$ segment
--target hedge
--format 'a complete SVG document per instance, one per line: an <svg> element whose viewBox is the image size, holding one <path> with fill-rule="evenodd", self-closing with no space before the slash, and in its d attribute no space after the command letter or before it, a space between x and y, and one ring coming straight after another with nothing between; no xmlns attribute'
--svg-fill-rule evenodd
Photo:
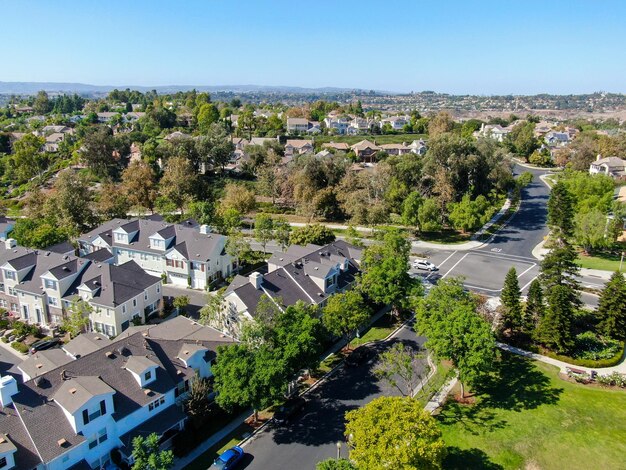
<svg viewBox="0 0 626 470"><path fill-rule="evenodd" d="M625 345L622 341L619 352L611 358L598 360L584 359L577 359L557 354L548 350L543 349L540 353L551 358L566 362L573 365L591 368L601 368L612 367L620 363L624 355L624 347Z"/></svg>
<svg viewBox="0 0 626 470"><path fill-rule="evenodd" d="M25 344L20 342L14 341L15 342L11 343L11 347L12 347L19 352L24 353L28 353L29 349L29 347Z"/></svg>

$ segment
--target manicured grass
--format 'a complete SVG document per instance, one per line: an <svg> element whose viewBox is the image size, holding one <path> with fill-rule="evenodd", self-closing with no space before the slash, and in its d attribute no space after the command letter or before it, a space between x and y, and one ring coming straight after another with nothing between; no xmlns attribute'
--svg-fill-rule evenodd
<svg viewBox="0 0 626 470"><path fill-rule="evenodd" d="M502 361L498 363L497 371L476 390L476 404L462 405L450 400L437 417L446 443L451 449L444 465L445 469L519 469L570 470L596 468L605 469L625 468L626 442L626 392L581 385L561 380L556 367L503 353Z"/></svg>
<svg viewBox="0 0 626 470"><path fill-rule="evenodd" d="M425 134L401 134L393 135L366 135L346 136L342 135L332 136L315 136L315 143L326 143L330 142L341 143L346 143L352 145L363 140L368 140L372 142L375 140L377 145L393 143L400 143L404 142L408 145L414 140L424 139L428 136Z"/></svg>
<svg viewBox="0 0 626 470"><path fill-rule="evenodd" d="M458 244L468 242L471 238L471 233L463 233L453 230L449 229L445 229L440 232L424 232L420 233L417 239L423 241L435 243L448 244Z"/></svg>
<svg viewBox="0 0 626 470"><path fill-rule="evenodd" d="M576 262L579 265L584 268L603 270L610 271L615 271L619 270L621 256L617 254L597 254L590 256L579 254L578 258ZM622 266L622 271L626 271L626 259Z"/></svg>
<svg viewBox="0 0 626 470"><path fill-rule="evenodd" d="M452 365L448 362L439 361L436 365L435 373L419 392L413 397L425 406L433 395L443 387L453 371Z"/></svg>
<svg viewBox="0 0 626 470"><path fill-rule="evenodd" d="M375 322L358 338L354 338L350 343L350 347L354 348L369 342L383 340L397 328L398 324L395 319L388 314L384 314Z"/></svg>

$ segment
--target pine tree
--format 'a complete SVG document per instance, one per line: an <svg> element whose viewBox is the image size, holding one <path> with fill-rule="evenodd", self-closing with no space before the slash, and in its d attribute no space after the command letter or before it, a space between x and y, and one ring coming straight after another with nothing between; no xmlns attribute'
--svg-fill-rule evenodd
<svg viewBox="0 0 626 470"><path fill-rule="evenodd" d="M566 240L561 240L555 244L545 257L541 264L541 272L540 279L547 294L555 286L562 286L567 287L568 291L567 299L575 306L580 306L581 302L579 296L580 284L577 278L580 268L575 262L577 256L573 247Z"/></svg>
<svg viewBox="0 0 626 470"><path fill-rule="evenodd" d="M597 310L597 314L601 319L598 329L604 335L620 341L626 340L626 281L622 272L615 272L607 283L600 296L599 305Z"/></svg>
<svg viewBox="0 0 626 470"><path fill-rule="evenodd" d="M503 307L502 318L502 331L508 330L513 334L521 333L522 325L522 313L520 301L521 293L516 270L513 266L508 272L505 278L503 288L501 294L501 299Z"/></svg>
<svg viewBox="0 0 626 470"><path fill-rule="evenodd" d="M547 301L548 305L545 314L540 320L537 333L538 339L549 348L561 353L565 353L571 350L574 340L572 326L575 308L570 299L570 291L568 287L563 285L556 285L549 290Z"/></svg>
<svg viewBox="0 0 626 470"><path fill-rule="evenodd" d="M541 285L538 279L536 279L531 282L528 292L526 304L523 312L522 325L523 332L529 335L533 335L542 316L543 318L545 306L544 308L543 295Z"/></svg>
<svg viewBox="0 0 626 470"><path fill-rule="evenodd" d="M574 223L574 201L571 194L563 182L558 182L553 186L548 203L548 225L552 231L555 238L559 239L571 237L573 233Z"/></svg>

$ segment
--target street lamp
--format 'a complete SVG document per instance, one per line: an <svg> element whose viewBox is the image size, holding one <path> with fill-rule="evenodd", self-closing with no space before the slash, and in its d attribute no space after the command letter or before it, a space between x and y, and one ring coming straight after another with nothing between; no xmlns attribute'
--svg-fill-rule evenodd
<svg viewBox="0 0 626 470"><path fill-rule="evenodd" d="M340 441L338 441L336 442L337 452L337 460L341 459L340 458L341 447L342 445Z"/></svg>
<svg viewBox="0 0 626 470"><path fill-rule="evenodd" d="M622 269L622 266L624 259L625 252L623 251L622 250L621 257L619 270L621 273Z"/></svg>

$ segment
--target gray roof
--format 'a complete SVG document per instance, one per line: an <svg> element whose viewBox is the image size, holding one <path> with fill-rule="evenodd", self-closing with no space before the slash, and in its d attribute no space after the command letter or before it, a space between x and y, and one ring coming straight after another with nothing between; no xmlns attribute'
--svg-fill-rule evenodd
<svg viewBox="0 0 626 470"><path fill-rule="evenodd" d="M113 399L114 407L113 419L117 421L153 401L163 394L174 389L178 382L192 377L195 372L176 357L183 344L200 342L209 350L208 359L213 359L218 346L231 343L233 340L208 327L204 327L184 317L178 317L156 326L144 326L140 328L130 328L104 347L40 376L37 380L31 380L19 385L18 393L13 397L15 406L4 407L0 413L0 429L9 436L18 449L16 455L18 468L34 468L39 460L37 453L47 462L85 441L84 436L76 435L56 400L69 408L78 410L80 405L73 405L70 401L79 402L103 392L114 391ZM124 367L130 356L145 356L158 365L155 379L150 385L150 395L145 393ZM65 439L64 447L59 447L59 439ZM70 395L71 387L78 389ZM24 422L22 426L17 409ZM32 437L31 441L24 424ZM65 371L62 377L61 370Z"/></svg>
<svg viewBox="0 0 626 470"><path fill-rule="evenodd" d="M92 398L98 396L116 392L111 387L104 382L99 377L93 376L79 376L64 381L52 398L58 403L67 411L72 414L77 411Z"/></svg>
<svg viewBox="0 0 626 470"><path fill-rule="evenodd" d="M180 359L186 360L192 356L199 351L205 351L208 349L204 345L200 344L190 343L184 343L178 353L176 357Z"/></svg>
<svg viewBox="0 0 626 470"><path fill-rule="evenodd" d="M82 257L95 262L104 262L109 260L113 258L113 254L106 248L101 248Z"/></svg>
<svg viewBox="0 0 626 470"><path fill-rule="evenodd" d="M289 306L301 301L307 304L319 304L329 296L310 278L314 277L325 278L336 264L345 258L348 262L348 269L339 272L338 281L338 287L342 289L354 281L359 271L359 265L362 249L340 240L324 246L310 244L305 247L292 244L285 254L276 253L268 260L280 268L262 276L261 289L256 289L249 279L238 275L227 289L226 293L235 293L246 306L247 311L254 317L259 300L263 294L268 295L284 306Z"/></svg>
<svg viewBox="0 0 626 470"><path fill-rule="evenodd" d="M64 345L63 348L67 353L77 358L91 353L111 344L111 340L106 336L100 333L94 332L89 332L85 333L82 333Z"/></svg>
<svg viewBox="0 0 626 470"><path fill-rule="evenodd" d="M129 357L125 365L125 369L130 371L138 375L140 375L147 370L154 367L158 367L158 364L151 360L146 356L136 356L134 355Z"/></svg>
<svg viewBox="0 0 626 470"><path fill-rule="evenodd" d="M0 434L0 454L10 452L12 452L16 450L16 446L12 443L6 434Z"/></svg>
<svg viewBox="0 0 626 470"><path fill-rule="evenodd" d="M19 369L32 378L42 375L47 372L74 360L61 349L51 349L49 350L39 351L27 358L18 365Z"/></svg>
<svg viewBox="0 0 626 470"><path fill-rule="evenodd" d="M43 251L49 251L54 252L60 254L75 254L75 247L69 241L65 241L48 247Z"/></svg>

